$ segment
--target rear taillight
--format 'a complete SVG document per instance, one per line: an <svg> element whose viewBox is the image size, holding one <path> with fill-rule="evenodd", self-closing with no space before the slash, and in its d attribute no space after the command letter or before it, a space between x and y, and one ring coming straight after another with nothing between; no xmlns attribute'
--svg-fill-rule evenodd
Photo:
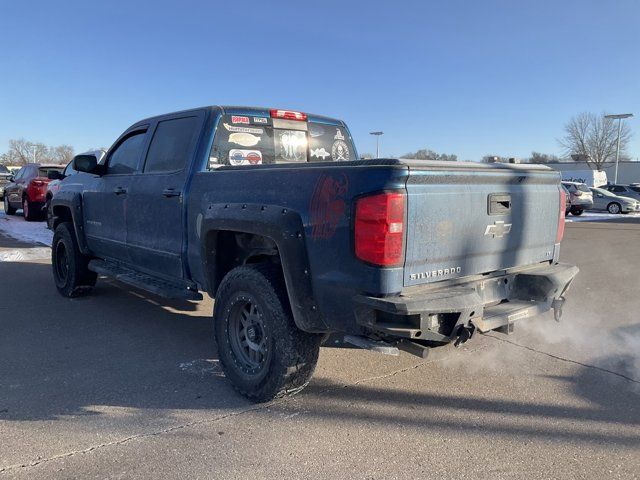
<svg viewBox="0 0 640 480"><path fill-rule="evenodd" d="M566 196L563 190L560 188L560 199L559 203L560 205L558 225L557 230L556 243L560 243L563 238L565 226L566 202Z"/></svg>
<svg viewBox="0 0 640 480"><path fill-rule="evenodd" d="M307 116L305 113L301 112L285 110L276 109L272 109L270 112L270 116L273 118L285 119L290 120L307 121Z"/></svg>
<svg viewBox="0 0 640 480"><path fill-rule="evenodd" d="M405 210L406 198L404 193L390 192L363 197L357 200L355 218L355 253L357 258L366 262L385 267L402 265L404 257L404 238Z"/></svg>

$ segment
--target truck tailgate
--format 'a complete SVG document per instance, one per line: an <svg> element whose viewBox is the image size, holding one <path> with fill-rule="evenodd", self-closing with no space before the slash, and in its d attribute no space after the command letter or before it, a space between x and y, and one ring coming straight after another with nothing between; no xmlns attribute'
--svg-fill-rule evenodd
<svg viewBox="0 0 640 480"><path fill-rule="evenodd" d="M411 286L520 266L530 265L553 259L560 211L559 173L538 165L491 165L454 162L423 162L409 161L409 176L407 180L407 237L404 276L404 286Z"/></svg>

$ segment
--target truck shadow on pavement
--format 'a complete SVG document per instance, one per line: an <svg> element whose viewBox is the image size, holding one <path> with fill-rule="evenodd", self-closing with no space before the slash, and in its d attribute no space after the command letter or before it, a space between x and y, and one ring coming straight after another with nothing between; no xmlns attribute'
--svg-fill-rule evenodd
<svg viewBox="0 0 640 480"><path fill-rule="evenodd" d="M65 417L107 415L102 407L130 407L161 422L163 417L171 418L171 410L240 409L252 405L235 393L219 369L211 322L211 303L168 302L117 287L110 282L100 281L92 296L76 299L65 299L59 296L52 283L49 264L35 263L0 263L0 274L13 282L15 289L0 292L0 402L0 421L16 422L40 420L64 421ZM594 443L608 442L625 447L640 447L638 396L629 383L604 381L601 372L584 367L574 376L560 379L572 385L573 392L583 400L574 405L493 399L436 392L437 388L425 382L418 391L369 384L339 385L326 378L316 377L305 391L291 400L274 402L258 413L269 416L294 412L315 420L424 429L441 429L453 432L472 431L484 435L495 433L551 440ZM615 425L614 434L602 425Z"/></svg>

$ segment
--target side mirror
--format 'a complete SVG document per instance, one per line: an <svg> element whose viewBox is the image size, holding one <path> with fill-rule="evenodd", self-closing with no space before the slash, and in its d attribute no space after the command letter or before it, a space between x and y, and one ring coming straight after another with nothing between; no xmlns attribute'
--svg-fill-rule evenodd
<svg viewBox="0 0 640 480"><path fill-rule="evenodd" d="M64 177L64 175L60 172L56 170L49 170L47 174L47 178L50 180L62 180Z"/></svg>
<svg viewBox="0 0 640 480"><path fill-rule="evenodd" d="M97 162L97 158L93 155L76 155L73 160L73 169L79 172L92 173L96 173Z"/></svg>
<svg viewBox="0 0 640 480"><path fill-rule="evenodd" d="M16 176L12 175L8 177L9 182L14 182L15 177Z"/></svg>

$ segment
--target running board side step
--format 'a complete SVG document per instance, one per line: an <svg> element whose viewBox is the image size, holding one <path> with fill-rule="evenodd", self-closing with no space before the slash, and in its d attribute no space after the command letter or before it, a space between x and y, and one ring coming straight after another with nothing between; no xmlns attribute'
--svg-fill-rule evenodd
<svg viewBox="0 0 640 480"><path fill-rule="evenodd" d="M131 286L168 299L202 300L203 296L192 286L184 282L172 282L150 275L139 272L117 262L94 259L89 262L88 266L89 270L105 276L113 278L118 281Z"/></svg>

